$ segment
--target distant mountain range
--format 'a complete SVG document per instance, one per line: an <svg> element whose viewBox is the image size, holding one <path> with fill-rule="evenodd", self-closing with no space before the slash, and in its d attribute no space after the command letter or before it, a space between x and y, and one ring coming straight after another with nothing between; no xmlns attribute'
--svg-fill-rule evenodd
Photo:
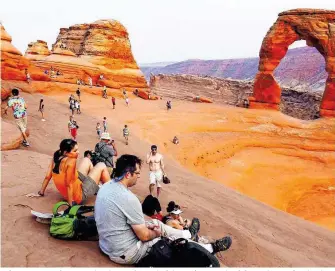
<svg viewBox="0 0 335 271"><path fill-rule="evenodd" d="M232 59L218 60L188 60L180 62L164 62L139 65L148 82L151 73L155 75L160 74L176 74L207 75L212 77L245 80L253 80L258 70L259 57L253 58ZM275 76L277 80L282 86L289 87L293 87L296 89L301 89L319 91L324 89L327 74L325 70L325 62L323 56L313 47L299 47L288 51L285 57L275 71Z"/></svg>

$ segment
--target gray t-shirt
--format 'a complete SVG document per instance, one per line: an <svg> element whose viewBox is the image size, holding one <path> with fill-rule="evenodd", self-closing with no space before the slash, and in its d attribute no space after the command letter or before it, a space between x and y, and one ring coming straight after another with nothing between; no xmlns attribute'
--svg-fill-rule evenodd
<svg viewBox="0 0 335 271"><path fill-rule="evenodd" d="M142 210L141 204L137 197L121 183L115 182L112 180L101 187L98 193L95 205L95 218L99 236L99 245L102 251L111 257L118 257L124 255L126 251L134 247L139 240L130 225L137 225L145 223L144 216Z"/></svg>
<svg viewBox="0 0 335 271"><path fill-rule="evenodd" d="M100 142L96 144L95 148L95 152L100 153L99 162L103 162L108 167L112 167L114 166L113 157L115 154L114 148L106 143L107 142Z"/></svg>

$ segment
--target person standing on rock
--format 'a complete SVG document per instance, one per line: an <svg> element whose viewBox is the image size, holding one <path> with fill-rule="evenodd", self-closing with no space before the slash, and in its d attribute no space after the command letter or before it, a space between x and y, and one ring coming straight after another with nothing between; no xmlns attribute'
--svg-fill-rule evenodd
<svg viewBox="0 0 335 271"><path fill-rule="evenodd" d="M12 97L8 99L7 105L3 113L7 115L7 112L8 108L12 108L14 117L17 125L23 137L23 141L22 142L23 146L27 147L30 146L26 133L27 121L27 106L25 102L24 98L19 96L19 91L17 88L13 88L15 89L12 89Z"/></svg>
<svg viewBox="0 0 335 271"><path fill-rule="evenodd" d="M112 100L113 109L115 109L116 100L115 97L112 97L111 101Z"/></svg>
<svg viewBox="0 0 335 271"><path fill-rule="evenodd" d="M79 101L77 100L75 100L75 108L77 112L77 114L81 114L80 105Z"/></svg>
<svg viewBox="0 0 335 271"><path fill-rule="evenodd" d="M76 93L78 97L79 101L81 101L80 96L81 93L79 87L78 88L76 91Z"/></svg>
<svg viewBox="0 0 335 271"><path fill-rule="evenodd" d="M126 97L125 101L126 103L127 108L129 105L129 99L130 98Z"/></svg>
<svg viewBox="0 0 335 271"><path fill-rule="evenodd" d="M151 151L147 156L147 158L146 163L149 164L149 171L150 169L149 176L149 191L152 196L155 185L157 186L157 198L159 197L161 190L161 183L164 175L165 177L166 175L164 169L163 156L159 153L157 152L157 148L156 144L151 146Z"/></svg>
<svg viewBox="0 0 335 271"><path fill-rule="evenodd" d="M74 141L75 140L76 142L77 133L77 129L80 127L76 124L78 123L74 120L73 116L70 116L70 121L69 119L68 126L69 132L71 135Z"/></svg>
<svg viewBox="0 0 335 271"><path fill-rule="evenodd" d="M27 79L28 85L31 81L30 73L29 75L27 68L25 71L26 77L26 81Z"/></svg>
<svg viewBox="0 0 335 271"><path fill-rule="evenodd" d="M123 131L123 135L126 141L126 145L128 145L129 133L129 129L127 125L125 125Z"/></svg>
<svg viewBox="0 0 335 271"><path fill-rule="evenodd" d="M103 119L103 127L104 133L106 133L108 129L107 128L107 120L105 116Z"/></svg>
<svg viewBox="0 0 335 271"><path fill-rule="evenodd" d="M45 121L44 116L44 108L43 99L40 99L39 110L37 111L41 112L42 117L42 121Z"/></svg>
<svg viewBox="0 0 335 271"><path fill-rule="evenodd" d="M103 88L103 98L108 99L107 92L107 88L105 85Z"/></svg>
<svg viewBox="0 0 335 271"><path fill-rule="evenodd" d="M88 78L88 79L90 87L91 88L92 88L93 82L91 77Z"/></svg>

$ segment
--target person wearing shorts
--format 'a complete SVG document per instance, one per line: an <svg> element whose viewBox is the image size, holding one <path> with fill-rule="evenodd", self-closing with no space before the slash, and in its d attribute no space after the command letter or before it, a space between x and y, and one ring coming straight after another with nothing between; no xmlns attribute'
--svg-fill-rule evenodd
<svg viewBox="0 0 335 271"><path fill-rule="evenodd" d="M17 88L13 88L15 89L12 89L12 97L8 99L7 105L3 113L7 115L7 112L8 108L12 108L15 121L23 137L23 139L22 144L27 147L30 146L26 133L27 121L27 106L25 102L24 98L19 96L19 91Z"/></svg>
<svg viewBox="0 0 335 271"><path fill-rule="evenodd" d="M148 165L149 163L149 191L152 196L155 185L157 188L157 198L159 197L161 189L161 183L163 179L163 176L166 176L164 169L163 156L157 152L157 146L152 144L151 148L151 152L147 155L147 159L146 161Z"/></svg>
<svg viewBox="0 0 335 271"><path fill-rule="evenodd" d="M77 123L71 115L70 118L70 119L68 123L68 128L71 135L74 141L75 140L76 140L78 126Z"/></svg>
<svg viewBox="0 0 335 271"><path fill-rule="evenodd" d="M63 197L70 205L81 204L89 198L97 193L99 189L98 182L106 183L111 179L105 164L99 163L93 167L91 160L87 157L83 158L76 171L76 166L79 152L78 151L78 143L71 139L64 139L60 144L60 148L54 154L41 188L38 193L41 197L45 195L45 191L52 177L52 179L57 189ZM69 193L70 190L73 193Z"/></svg>

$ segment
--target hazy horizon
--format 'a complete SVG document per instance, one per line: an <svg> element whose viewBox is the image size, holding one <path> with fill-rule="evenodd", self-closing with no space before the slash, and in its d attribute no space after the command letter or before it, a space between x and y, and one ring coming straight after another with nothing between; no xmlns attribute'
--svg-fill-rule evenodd
<svg viewBox="0 0 335 271"><path fill-rule="evenodd" d="M116 19L127 28L135 60L140 64L163 62L176 62L191 59L198 59L207 60L258 57L259 50L263 39L269 29L277 19L279 13L286 10L298 8L314 8L335 10L335 1L325 0L314 1L310 0L290 0L259 2L240 0L177 1L161 2L150 0L134 1L130 0L116 1L109 1L97 0L93 2L87 1L71 1L57 0L50 9L45 1L38 0L32 1L5 1L0 11L0 19L8 33L12 36L12 44L24 54L29 43L38 39L46 41L49 47L56 41L60 28L82 23L90 23L100 19ZM291 48L304 45L305 41L294 43Z"/></svg>

